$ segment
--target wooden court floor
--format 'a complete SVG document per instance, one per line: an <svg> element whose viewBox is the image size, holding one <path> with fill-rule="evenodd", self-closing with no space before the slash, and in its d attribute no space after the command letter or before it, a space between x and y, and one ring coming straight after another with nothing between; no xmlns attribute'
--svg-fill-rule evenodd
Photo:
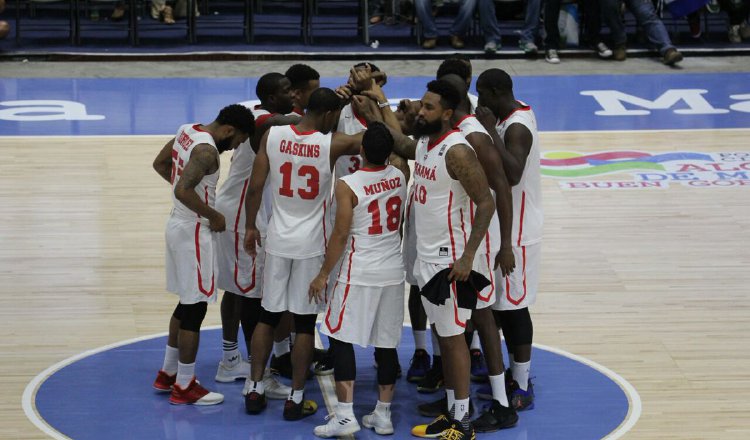
<svg viewBox="0 0 750 440"><path fill-rule="evenodd" d="M584 356L617 372L637 389L643 405L641 418L625 438L640 439L750 439L750 342L750 251L750 187L694 188L674 184L668 189L605 191L563 191L555 179L544 178L545 233L539 302L533 309L536 342ZM45 435L28 421L21 407L22 392L30 380L50 365L81 352L118 341L165 331L176 298L164 291L163 230L170 209L169 188L151 169L151 161L167 137L82 137L0 138L0 427L1 439L42 439ZM661 152L677 151L730 152L747 150L750 130L716 131L585 133L543 133L542 149L586 152L633 149ZM218 307L211 307L205 325L219 324ZM76 405L60 395L60 405ZM597 405L583 400L580 405Z"/></svg>

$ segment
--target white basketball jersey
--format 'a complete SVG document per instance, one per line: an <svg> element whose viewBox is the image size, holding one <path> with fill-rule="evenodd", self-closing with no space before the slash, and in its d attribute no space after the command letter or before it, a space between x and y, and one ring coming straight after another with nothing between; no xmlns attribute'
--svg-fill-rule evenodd
<svg viewBox="0 0 750 440"><path fill-rule="evenodd" d="M339 120L336 131L349 135L355 135L367 130L367 124L365 120L355 112L351 104L347 104L341 111ZM345 155L338 158L335 165L335 177L340 178L351 174L358 170L361 166L362 160L360 155Z"/></svg>
<svg viewBox="0 0 750 440"><path fill-rule="evenodd" d="M338 281L342 283L369 286L380 286L397 284L403 282L405 273L401 249L401 239L399 231L406 201L406 179L402 172L393 166L363 168L352 174L339 179L354 192L358 200L353 212L353 218L349 236L338 274Z"/></svg>
<svg viewBox="0 0 750 440"><path fill-rule="evenodd" d="M494 257L500 249L500 238L499 221L498 212L494 211L485 239L478 249L476 254L481 255L489 254ZM473 133L480 133L489 136L486 130L474 115L467 115L458 122L457 127L461 133L465 138ZM472 224L473 224L475 207L472 201L470 207ZM490 191L494 199L497 196L491 188Z"/></svg>
<svg viewBox="0 0 750 440"><path fill-rule="evenodd" d="M515 110L505 119L499 122L496 128L498 133L503 139L508 128L515 123L523 124L532 133L532 145L528 155L520 182L512 187L513 207L513 225L512 234L513 246L523 246L542 241L543 221L539 141L536 120L531 107L519 101L524 106Z"/></svg>
<svg viewBox="0 0 750 440"><path fill-rule="evenodd" d="M470 111L473 115L475 113L476 109L478 106L478 96L470 93L467 93L470 104Z"/></svg>
<svg viewBox="0 0 750 440"><path fill-rule="evenodd" d="M182 172L189 160L194 147L200 144L208 144L216 149L216 145L212 136L207 132L200 129L200 124L185 124L178 129L172 149L172 171L171 175L172 189L172 198L174 207L171 215L188 220L201 219L197 214L186 206L175 197L174 193L174 189L181 178ZM194 189L202 201L212 207L215 203L216 186L219 178L219 169L215 173L204 176ZM202 219L207 223L207 219Z"/></svg>
<svg viewBox="0 0 750 440"><path fill-rule="evenodd" d="M329 202L332 179L330 160L330 147L332 135L316 131L300 132L295 125L271 127L268 132L266 148L270 167L268 183L268 191L272 197L272 213L268 229L265 248L267 253L283 257L301 259L324 254L327 245L325 217Z"/></svg>
<svg viewBox="0 0 750 440"><path fill-rule="evenodd" d="M451 263L461 257L471 231L470 206L470 199L460 182L449 175L445 161L445 156L450 148L458 144L469 145L457 129L447 133L431 145L427 136L421 137L418 141L415 154L414 181L414 199L412 208L415 212L417 240L417 254L419 259L426 262L446 264Z"/></svg>
<svg viewBox="0 0 750 440"><path fill-rule="evenodd" d="M232 156L228 175L218 192L216 202L216 209L224 215L227 230L243 232L245 227L245 201L252 169L256 155L252 149L249 138L235 149ZM264 190L264 198L256 218L256 225L261 235L265 235L270 208L270 201L266 198L270 195ZM251 110L255 118L256 128L260 125L264 119L274 115L257 106Z"/></svg>

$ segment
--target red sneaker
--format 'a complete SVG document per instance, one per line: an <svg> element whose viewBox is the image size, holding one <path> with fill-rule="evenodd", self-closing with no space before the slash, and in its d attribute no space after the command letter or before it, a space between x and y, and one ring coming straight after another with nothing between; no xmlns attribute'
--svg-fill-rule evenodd
<svg viewBox="0 0 750 440"><path fill-rule="evenodd" d="M183 390L178 384L174 384L169 400L171 404L180 405L190 404L197 405L215 405L223 402L224 396L221 394L209 391L200 385L194 376L189 385Z"/></svg>
<svg viewBox="0 0 750 440"><path fill-rule="evenodd" d="M153 384L154 389L160 392L171 392L172 388L176 381L176 374L170 375L164 371L160 369Z"/></svg>

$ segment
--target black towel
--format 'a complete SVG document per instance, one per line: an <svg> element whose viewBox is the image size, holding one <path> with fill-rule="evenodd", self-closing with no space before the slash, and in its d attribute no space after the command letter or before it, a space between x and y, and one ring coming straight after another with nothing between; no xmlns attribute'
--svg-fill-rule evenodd
<svg viewBox="0 0 750 440"><path fill-rule="evenodd" d="M458 307L468 309L474 310L476 306L478 293L487 286L491 284L487 278L477 272L472 270L467 281L457 281L456 286ZM420 293L433 304L438 305L444 305L446 300L450 297L451 284L447 277L452 268L446 268L437 273L422 289Z"/></svg>

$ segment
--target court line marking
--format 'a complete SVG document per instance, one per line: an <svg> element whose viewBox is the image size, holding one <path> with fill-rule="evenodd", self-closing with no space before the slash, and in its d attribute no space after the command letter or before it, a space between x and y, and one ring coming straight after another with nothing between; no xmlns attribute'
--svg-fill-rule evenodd
<svg viewBox="0 0 750 440"><path fill-rule="evenodd" d="M22 408L28 419L40 430L52 438L62 440L72 440L49 425L39 414L35 404L35 397L40 386L52 375L63 368L77 361L96 354L126 345L156 338L167 336L168 331L124 340L85 351L58 362L47 368L32 379L26 387L22 397ZM628 400L628 412L625 418L616 429L604 436L602 440L613 440L621 438L636 424L642 414L642 404L639 394L633 386L621 376L605 366L586 358L555 347L534 343L533 347L563 356L593 368L615 382L625 394ZM317 377L325 403L330 412L335 396L335 389L331 387L332 376ZM202 328L202 330L214 330L221 329L221 325L215 325ZM324 379L329 382L326 387L323 383ZM316 331L316 338L319 343L320 338ZM407 322L403 326L412 328Z"/></svg>

